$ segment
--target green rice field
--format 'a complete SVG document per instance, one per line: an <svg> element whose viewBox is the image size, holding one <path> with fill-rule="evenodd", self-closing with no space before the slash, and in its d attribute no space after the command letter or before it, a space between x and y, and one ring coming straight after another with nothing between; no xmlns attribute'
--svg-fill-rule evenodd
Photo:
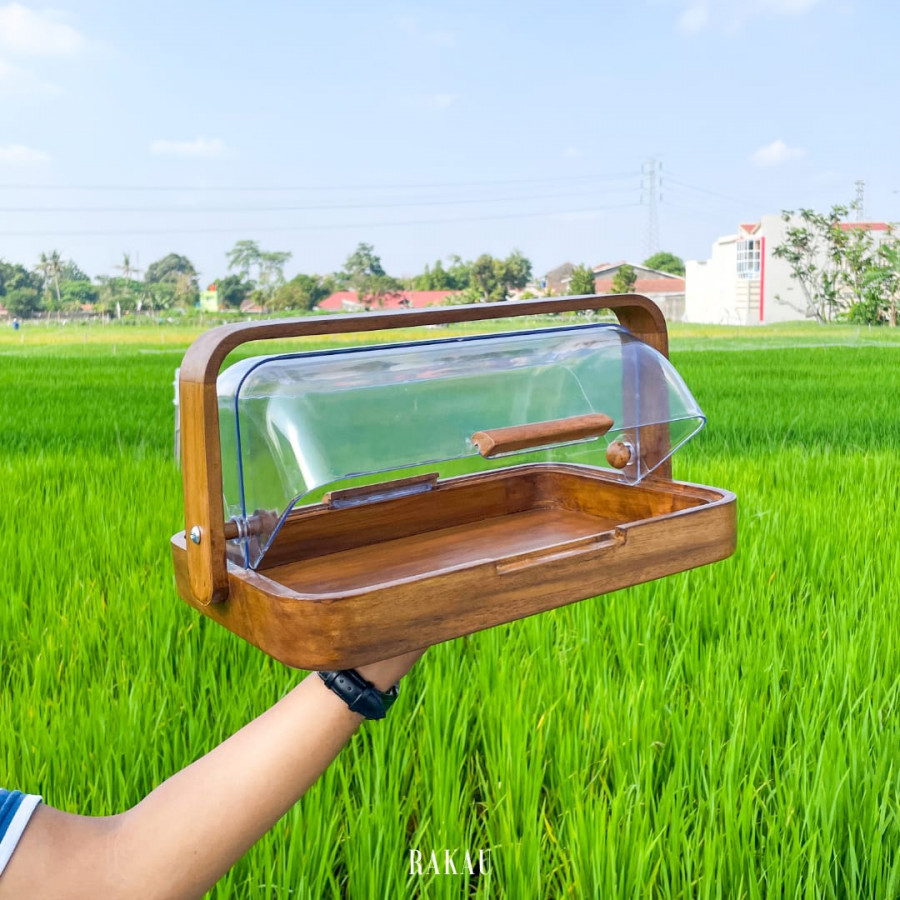
<svg viewBox="0 0 900 900"><path fill-rule="evenodd" d="M732 489L740 502L738 552L725 562L567 607L432 648L406 679L388 720L366 725L307 796L210 893L215 898L709 898L887 898L900 896L900 337L888 330L802 325L750 329L674 326L671 356L708 416L708 428L675 458L675 477ZM172 374L195 331L186 327L52 326L27 324L0 332L0 529L5 545L0 613L0 785L37 793L59 808L98 815L121 811L274 702L301 678L198 614L176 596L168 538L183 527L180 474L173 460ZM410 875L410 850L490 850L490 871L480 876Z"/></svg>

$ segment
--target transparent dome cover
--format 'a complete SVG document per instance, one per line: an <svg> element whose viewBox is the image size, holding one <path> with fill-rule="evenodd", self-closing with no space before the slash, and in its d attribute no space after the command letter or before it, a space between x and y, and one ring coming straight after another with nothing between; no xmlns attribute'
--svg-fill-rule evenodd
<svg viewBox="0 0 900 900"><path fill-rule="evenodd" d="M230 544L229 556L244 566L257 567L287 514L297 505L320 501L327 491L435 472L445 478L524 463L560 462L608 468L607 449L614 441L628 448L628 463L619 470L621 479L638 483L704 426L705 418L679 374L665 357L617 325L589 324L547 329L256 357L243 360L222 371L217 384L226 515L246 524L254 516L257 528L240 529L243 536ZM472 436L478 432L567 419L600 413L612 418L612 424L604 435L575 440L548 439L525 448L485 459Z"/></svg>

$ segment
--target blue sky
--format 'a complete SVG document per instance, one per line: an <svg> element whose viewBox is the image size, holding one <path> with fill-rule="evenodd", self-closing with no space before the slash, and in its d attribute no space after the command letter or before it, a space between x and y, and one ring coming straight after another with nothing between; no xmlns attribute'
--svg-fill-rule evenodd
<svg viewBox="0 0 900 900"><path fill-rule="evenodd" d="M286 274L337 269L360 240L373 243L392 275L414 274L438 257L523 250L540 273L560 263L644 259L648 235L648 190L641 190L641 166L656 158L662 166L662 198L658 208L659 247L689 258L707 257L712 240L763 214L800 206L823 208L853 199L855 180L864 179L867 219L900 219L900 173L897 168L898 12L893 4L852 0L640 0L629 3L428 3L148 2L58 1L53 5L0 2L0 257L33 264L41 251L58 249L93 275L110 273L125 251L144 265L172 250L187 254L208 280L226 272L225 252L240 238L294 253Z"/></svg>

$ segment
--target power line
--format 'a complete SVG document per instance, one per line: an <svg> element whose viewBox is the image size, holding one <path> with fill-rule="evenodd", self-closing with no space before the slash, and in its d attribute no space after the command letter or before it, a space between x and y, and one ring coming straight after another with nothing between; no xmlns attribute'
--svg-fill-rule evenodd
<svg viewBox="0 0 900 900"><path fill-rule="evenodd" d="M709 209L702 209L686 206L680 203L674 203L669 200L662 200L661 204L669 209L677 211L680 216L703 222L708 225L711 221L715 221L719 213L711 213Z"/></svg>
<svg viewBox="0 0 900 900"><path fill-rule="evenodd" d="M519 184L539 184L587 181L611 181L637 177L638 173L632 172L526 179L509 179L456 182L359 184L329 185L262 185L258 186L200 185L107 185L0 184L2 190L100 191L127 191L136 192L149 191L220 192L272 192L327 191L394 190L499 186Z"/></svg>
<svg viewBox="0 0 900 900"><path fill-rule="evenodd" d="M673 176L669 172L668 179L668 184L672 184L721 199L732 203L753 206L754 202L747 199L738 198L731 196L712 190L687 183Z"/></svg>
<svg viewBox="0 0 900 900"><path fill-rule="evenodd" d="M472 217L352 223L279 226L265 226L261 227L242 225L208 228L127 229L58 231L49 230L0 231L0 237L42 237L133 236L191 234L208 234L246 232L262 233L343 230L348 229L457 224L477 222L591 213L637 207L637 202L604 206L595 206L577 209L556 210L528 213L515 213Z"/></svg>
<svg viewBox="0 0 900 900"><path fill-rule="evenodd" d="M507 197L486 197L381 203L367 203L265 206L255 207L242 206L238 207L43 207L0 207L0 213L35 214L43 213L64 214L105 213L162 213L171 214L194 213L241 213L327 211L422 207L515 202L530 200L583 196L585 191L542 194L529 194ZM633 193L636 188L612 188L604 193Z"/></svg>

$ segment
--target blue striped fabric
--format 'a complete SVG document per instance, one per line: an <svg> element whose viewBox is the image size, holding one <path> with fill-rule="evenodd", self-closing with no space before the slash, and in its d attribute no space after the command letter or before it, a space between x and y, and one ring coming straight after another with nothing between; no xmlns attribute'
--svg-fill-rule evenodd
<svg viewBox="0 0 900 900"><path fill-rule="evenodd" d="M2 841L25 795L18 791L10 792L4 789L0 789L0 841Z"/></svg>
<svg viewBox="0 0 900 900"><path fill-rule="evenodd" d="M18 791L10 791L0 788L0 875L3 872L34 810L42 799L38 796L24 794Z"/></svg>

